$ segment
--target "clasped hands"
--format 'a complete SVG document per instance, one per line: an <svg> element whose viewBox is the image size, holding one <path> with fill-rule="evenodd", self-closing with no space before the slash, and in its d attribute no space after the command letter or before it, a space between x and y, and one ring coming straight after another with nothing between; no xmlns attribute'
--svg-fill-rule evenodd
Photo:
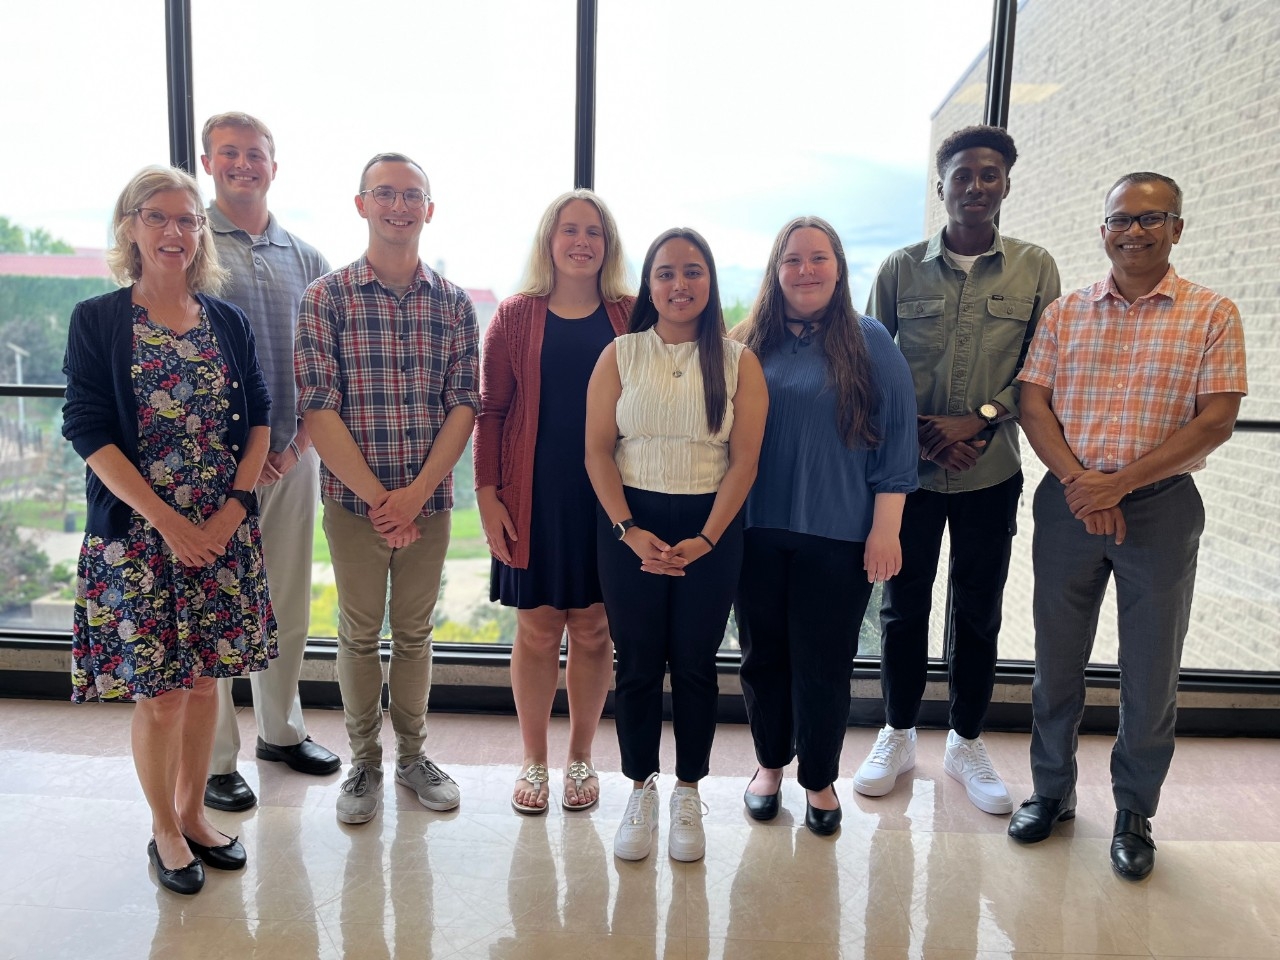
<svg viewBox="0 0 1280 960"><path fill-rule="evenodd" d="M391 491L385 491L379 499L370 503L368 516L375 529L392 549L397 549L410 545L422 536L415 522L425 504L425 498L419 496L412 485Z"/></svg>
<svg viewBox="0 0 1280 960"><path fill-rule="evenodd" d="M688 565L710 552L711 548L701 537L696 536L682 540L673 546L667 544L655 535L639 527L632 527L626 531L624 541L641 560L641 570L652 574L683 577Z"/></svg>
<svg viewBox="0 0 1280 960"><path fill-rule="evenodd" d="M1115 474L1109 474L1094 470L1081 470L1064 475L1061 479L1067 504L1074 517L1081 520L1090 534L1112 536L1117 545L1122 544L1126 536L1127 528L1119 502L1127 492Z"/></svg>
<svg viewBox="0 0 1280 960"><path fill-rule="evenodd" d="M917 415L917 425L921 459L934 462L947 471L962 472L972 468L977 462L983 448L987 445L987 441L974 439L986 426L986 422L973 413L959 416L933 415Z"/></svg>

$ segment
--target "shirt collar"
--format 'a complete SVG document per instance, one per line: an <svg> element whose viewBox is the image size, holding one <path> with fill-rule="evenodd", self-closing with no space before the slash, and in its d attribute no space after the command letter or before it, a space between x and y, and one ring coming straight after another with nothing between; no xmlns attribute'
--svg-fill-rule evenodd
<svg viewBox="0 0 1280 960"><path fill-rule="evenodd" d="M367 254L362 254L353 267L352 278L354 283L361 286L376 283L385 288L368 261ZM436 274L419 259L416 272L407 292L411 292L421 285L432 287L435 282Z"/></svg>
<svg viewBox="0 0 1280 960"><path fill-rule="evenodd" d="M252 239L253 235L232 223L215 203L211 203L207 209L210 227L216 234L228 234L239 233ZM269 213L267 227L263 234L270 243L277 246L286 247L293 246L288 233L278 224L273 215Z"/></svg>
<svg viewBox="0 0 1280 960"><path fill-rule="evenodd" d="M923 261L927 262L944 256L945 246L943 238L945 227L932 236L928 243ZM988 256L996 254L1004 257L1004 248L1001 234L998 228L993 227L994 233L992 244L988 250L979 256Z"/></svg>
<svg viewBox="0 0 1280 960"><path fill-rule="evenodd" d="M1171 264L1165 275L1153 289L1138 300L1142 300L1158 296L1171 300L1175 299L1177 275L1175 270ZM1089 299L1097 303L1107 297L1111 297L1124 302L1128 302L1116 285L1113 271L1109 271L1105 280L1096 286Z"/></svg>

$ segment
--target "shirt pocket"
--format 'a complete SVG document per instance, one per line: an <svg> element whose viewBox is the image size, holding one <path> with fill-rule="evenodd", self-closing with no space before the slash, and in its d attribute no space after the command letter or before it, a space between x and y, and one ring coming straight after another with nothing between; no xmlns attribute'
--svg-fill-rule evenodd
<svg viewBox="0 0 1280 960"><path fill-rule="evenodd" d="M1034 299L997 294L987 297L987 316L982 335L982 351L989 354L1017 356L1021 352L1034 307Z"/></svg>
<svg viewBox="0 0 1280 960"><path fill-rule="evenodd" d="M943 330L942 317L946 299L942 297L899 298L896 309L898 321L897 339L900 349L905 356L922 356L935 355L943 350Z"/></svg>

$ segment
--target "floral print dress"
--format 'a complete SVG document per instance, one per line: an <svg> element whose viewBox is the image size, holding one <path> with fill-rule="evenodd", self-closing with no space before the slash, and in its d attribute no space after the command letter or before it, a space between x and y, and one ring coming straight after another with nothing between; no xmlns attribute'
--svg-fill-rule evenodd
<svg viewBox="0 0 1280 960"><path fill-rule="evenodd" d="M250 517L237 529L221 556L203 567L187 567L174 557L158 531L135 512L128 535L117 539L86 534L79 558L73 632L72 700L133 700L153 697L174 689L191 689L199 676L227 677L264 669L276 652L276 627L268 592L257 517ZM139 421L139 460L141 472L162 499L195 522L209 518L222 505L239 466L226 441L228 373L215 336L204 314L195 328L181 335L152 322L142 306L133 306L133 382Z"/></svg>

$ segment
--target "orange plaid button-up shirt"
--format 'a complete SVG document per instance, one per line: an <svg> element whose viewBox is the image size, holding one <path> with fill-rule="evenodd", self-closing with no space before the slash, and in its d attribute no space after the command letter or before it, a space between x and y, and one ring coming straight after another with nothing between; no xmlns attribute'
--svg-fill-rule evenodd
<svg viewBox="0 0 1280 960"><path fill-rule="evenodd" d="M1194 417L1197 396L1218 393L1247 393L1243 330L1238 309L1229 299L1181 278L1171 269L1152 291L1131 304L1117 290L1113 277L1063 296L1045 310L1018 379L1052 389L1052 407L1069 446L1083 466L1110 474L1150 452ZM1192 470L1205 466L1202 460Z"/></svg>

